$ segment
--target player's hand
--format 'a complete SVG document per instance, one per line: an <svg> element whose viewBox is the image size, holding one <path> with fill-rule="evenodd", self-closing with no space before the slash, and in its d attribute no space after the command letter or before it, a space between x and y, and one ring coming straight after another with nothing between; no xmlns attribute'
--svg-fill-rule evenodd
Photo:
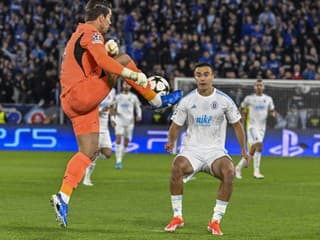
<svg viewBox="0 0 320 240"><path fill-rule="evenodd" d="M137 72L137 77L136 82L137 84L143 86L141 87L146 88L148 84L148 82L147 78L145 74L141 72L139 72L138 74Z"/></svg>
<svg viewBox="0 0 320 240"><path fill-rule="evenodd" d="M174 147L174 143L169 141L165 144L165 150L169 153L171 153L172 152Z"/></svg>
<svg viewBox="0 0 320 240"><path fill-rule="evenodd" d="M273 111L272 114L273 117L278 118L279 117L279 113L277 111Z"/></svg>
<svg viewBox="0 0 320 240"><path fill-rule="evenodd" d="M136 72L129 69L125 67L124 67L121 73L121 76L128 78L136 82L137 85L141 85L144 88L146 88L148 84L148 80L145 74L141 72Z"/></svg>
<svg viewBox="0 0 320 240"><path fill-rule="evenodd" d="M241 155L245 158L246 162L246 167L245 165L246 168L249 167L251 157L250 156L245 150L242 150Z"/></svg>
<svg viewBox="0 0 320 240"><path fill-rule="evenodd" d="M140 117L136 117L136 121L139 122L143 119Z"/></svg>
<svg viewBox="0 0 320 240"><path fill-rule="evenodd" d="M107 52L111 57L114 56L118 55L119 53L119 47L115 40L112 39L108 40L105 44L105 49Z"/></svg>

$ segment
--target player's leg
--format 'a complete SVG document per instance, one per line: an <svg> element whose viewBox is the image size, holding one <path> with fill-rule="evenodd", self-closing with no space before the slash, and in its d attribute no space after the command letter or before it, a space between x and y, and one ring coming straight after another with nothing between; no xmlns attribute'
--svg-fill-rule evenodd
<svg viewBox="0 0 320 240"><path fill-rule="evenodd" d="M262 142L258 142L253 145L254 150L253 157L253 166L254 172L253 174L255 178L259 179L263 179L264 178L264 174L263 176L260 171L261 159L262 154L263 146Z"/></svg>
<svg viewBox="0 0 320 240"><path fill-rule="evenodd" d="M112 145L109 128L109 117L105 118L100 117L100 131L99 140L100 156L101 158L105 158L106 159L111 157L112 153Z"/></svg>
<svg viewBox="0 0 320 240"><path fill-rule="evenodd" d="M112 150L111 147L103 147L105 148L101 148L101 154L100 156L106 159L110 158L112 154Z"/></svg>
<svg viewBox="0 0 320 240"><path fill-rule="evenodd" d="M132 124L128 125L125 129L124 134L123 138L124 136L124 141L122 151L122 157L124 157L127 152L127 149L129 144L132 139L134 129L134 125Z"/></svg>
<svg viewBox="0 0 320 240"><path fill-rule="evenodd" d="M63 95L60 97L63 109L70 119L75 116L80 115L84 115L94 110L109 93L111 88L110 87L106 78L91 77L90 79L86 79L78 83L67 95Z"/></svg>
<svg viewBox="0 0 320 240"><path fill-rule="evenodd" d="M130 85L142 96L153 106L157 108L162 108L176 104L181 98L183 93L183 92L179 90L171 93L167 95L161 96L155 93L151 88L150 84L149 83L145 89L141 86L136 84L133 80L127 79L123 79ZM129 55L125 54L120 54L113 58L116 60L121 64L134 71L140 71L137 67L133 60L131 59Z"/></svg>
<svg viewBox="0 0 320 240"><path fill-rule="evenodd" d="M52 195L51 201L53 205L56 215L56 219L60 224L62 226L67 227L67 221L68 205L71 195L73 191L78 185L82 178L84 174L86 169L96 157L98 153L98 139L99 133L98 108L95 108L94 110L84 115L80 115L71 119L78 144L79 150L68 162L60 190L57 194ZM70 109L66 108L66 113L70 115L71 113Z"/></svg>
<svg viewBox="0 0 320 240"><path fill-rule="evenodd" d="M116 163L115 168L117 169L121 169L122 167L122 144L121 146L122 135L118 134L116 136L116 151L115 149Z"/></svg>
<svg viewBox="0 0 320 240"><path fill-rule="evenodd" d="M93 184L91 180L91 176L96 166L96 164L100 154L99 153L96 157L87 168L86 168L84 177L83 178L83 185L88 186L93 186ZM98 146L100 147L101 135L102 135L100 131L99 134L99 142ZM101 127L101 121L99 118L100 124ZM100 151L101 153L101 148Z"/></svg>
<svg viewBox="0 0 320 240"><path fill-rule="evenodd" d="M124 127L117 124L115 128L116 142L115 157L116 155L116 163L115 168L117 169L121 169L122 167L122 145L121 145L123 134L124 136Z"/></svg>
<svg viewBox="0 0 320 240"><path fill-rule="evenodd" d="M98 153L98 133L90 133L77 136L77 140L79 148L79 152L76 153L69 161L67 165L63 180L62 185L58 194L52 195L51 199L54 209L56 213L56 218L60 225L66 227L68 222L67 223L68 204L72 193L74 189L76 189L79 183L84 175L86 169L96 157Z"/></svg>
<svg viewBox="0 0 320 240"><path fill-rule="evenodd" d="M234 167L231 159L226 156L223 156L213 162L211 166L211 170L215 177L217 177L221 181L217 195L216 202L215 206L213 210L213 215L211 221L209 222L208 229L212 234L217 235L222 235L223 233L221 232L220 225L221 220L226 211L227 206L231 196L233 189L233 185Z"/></svg>
<svg viewBox="0 0 320 240"><path fill-rule="evenodd" d="M130 138L126 137L124 137L124 142L122 150L122 157L124 157L126 155L128 146L130 141Z"/></svg>
<svg viewBox="0 0 320 240"><path fill-rule="evenodd" d="M170 184L171 202L173 213L173 218L170 222L165 228L165 231L170 232L174 232L177 228L182 227L183 227L184 223L182 212L183 185L183 177L186 175L193 173L193 167L187 158L183 156L179 155L178 155L173 162L171 172Z"/></svg>
<svg viewBox="0 0 320 240"><path fill-rule="evenodd" d="M105 158L105 159L110 157L112 153L112 146L108 125L108 118L99 117L99 125L100 129L99 136L99 147L100 151L98 156L96 158L85 171L85 175L83 179L83 184L87 186L93 186L93 184L91 180L91 176L96 166L96 161L97 163L98 158Z"/></svg>
<svg viewBox="0 0 320 240"><path fill-rule="evenodd" d="M252 128L248 128L247 131L247 139L248 143L249 155L252 157L254 154L255 150L254 146L253 146L256 141L258 137L258 134L256 130ZM242 179L242 175L241 172L243 168L247 168L248 167L248 163L246 159L243 157L242 157L236 166L235 171L235 177L238 179Z"/></svg>
<svg viewBox="0 0 320 240"><path fill-rule="evenodd" d="M248 163L246 159L243 157L241 157L241 158L237 165L236 164L235 173L235 177L238 179L242 179L242 175L241 172L243 168L247 168L248 167ZM253 155L252 150L253 149L250 143L248 143L248 148L250 149L249 154L252 158Z"/></svg>
<svg viewBox="0 0 320 240"><path fill-rule="evenodd" d="M95 160L91 162L91 164L86 168L84 177L83 178L83 185L88 186L93 186L93 184L91 180L91 176L96 166L96 161L97 163L98 155Z"/></svg>

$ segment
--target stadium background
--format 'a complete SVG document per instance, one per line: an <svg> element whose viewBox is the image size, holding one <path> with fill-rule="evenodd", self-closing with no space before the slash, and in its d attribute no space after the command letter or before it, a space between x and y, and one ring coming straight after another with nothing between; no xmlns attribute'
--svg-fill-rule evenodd
<svg viewBox="0 0 320 240"><path fill-rule="evenodd" d="M161 75L168 79L172 87L182 89L187 93L194 85L190 82L181 82L177 80L191 77L193 68L196 62L208 62L214 65L216 76L223 79L217 86L231 96L237 104L252 91L252 82L246 80L261 77L266 80L267 88L266 92L274 98L276 109L280 113L276 122L268 122L269 128L278 129L278 133L271 139L288 138L287 145L294 148L300 147L299 152L311 152L313 156L319 154L320 102L320 67L319 63L320 43L319 25L320 13L320 1L281 1L277 0L257 1L226 0L222 1L180 1L139 1L138 6L136 1L111 1L113 5L113 23L105 39L117 39L122 52L127 52L147 75ZM0 101L7 116L7 123L11 128L1 127L1 149L15 149L6 146L16 139L17 133L24 128L23 124L54 124L71 125L63 114L59 104L59 60L67 40L79 21L83 21L83 12L85 1L76 1L34 0L28 1L14 0L0 2L0 40L1 44L0 61ZM156 124L166 129L169 123L170 109L161 114L151 111L144 101L143 123L137 125L138 137L141 126L150 125L151 132ZM300 132L308 133L307 142L299 140ZM26 132L27 140L32 143L34 138ZM288 137L283 130L290 129L293 134ZM233 84L224 84L224 79L232 80ZM274 155L266 149L265 153ZM24 149L33 150L25 145ZM74 147L67 149L73 151Z"/></svg>

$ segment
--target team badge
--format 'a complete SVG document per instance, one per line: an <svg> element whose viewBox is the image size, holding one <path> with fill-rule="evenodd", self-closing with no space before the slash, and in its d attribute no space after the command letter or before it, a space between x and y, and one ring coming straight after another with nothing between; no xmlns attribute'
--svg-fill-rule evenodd
<svg viewBox="0 0 320 240"><path fill-rule="evenodd" d="M215 101L214 100L211 104L211 109L217 109L218 105L219 104Z"/></svg>
<svg viewBox="0 0 320 240"><path fill-rule="evenodd" d="M92 34L92 43L95 44L103 44L102 38L100 34L99 33L96 33Z"/></svg>

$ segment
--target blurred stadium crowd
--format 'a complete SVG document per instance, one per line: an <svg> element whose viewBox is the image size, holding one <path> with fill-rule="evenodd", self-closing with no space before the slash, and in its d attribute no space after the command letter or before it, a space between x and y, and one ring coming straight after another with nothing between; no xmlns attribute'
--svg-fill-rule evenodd
<svg viewBox="0 0 320 240"><path fill-rule="evenodd" d="M117 0L111 2L113 6L113 24L106 38L112 38L118 41L122 50L132 56L142 70L148 75L158 74L164 76L172 82L174 77L191 76L194 65L199 61L212 63L215 67L217 76L223 78L252 78L261 77L267 79L297 79L320 80L320 0L258 0L254 1L240 0L139 0ZM0 5L0 102L29 103L37 103L41 100L53 104L58 104L59 86L58 82L59 58L68 38L79 21L83 21L83 11L86 0L1 0Z"/></svg>

